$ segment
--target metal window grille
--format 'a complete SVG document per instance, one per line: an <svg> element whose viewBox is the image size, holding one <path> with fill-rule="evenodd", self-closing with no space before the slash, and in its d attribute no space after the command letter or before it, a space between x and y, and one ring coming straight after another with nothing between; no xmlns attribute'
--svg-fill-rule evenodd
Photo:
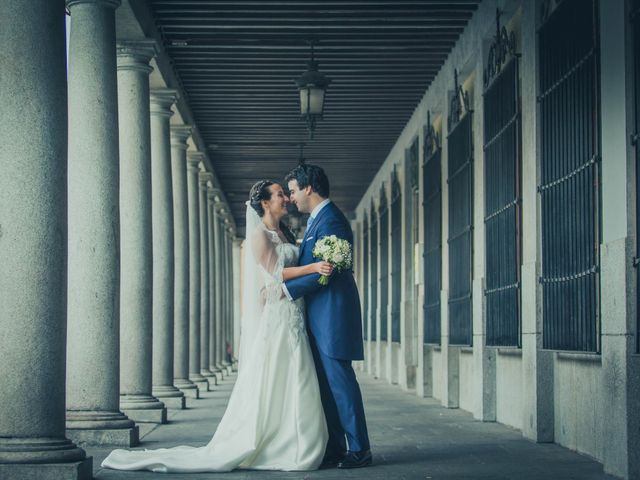
<svg viewBox="0 0 640 480"><path fill-rule="evenodd" d="M362 280L364 285L363 290L363 339L368 341L369 335L368 329L369 327L369 255L369 229L367 215L365 212L363 223L362 247L363 261L362 269L363 275Z"/></svg>
<svg viewBox="0 0 640 480"><path fill-rule="evenodd" d="M431 344L441 344L441 307L442 251L442 208L441 165L441 151L435 131L432 126L429 113L424 135L423 198L424 250L423 260L424 264L424 289L425 301L423 309L423 317L424 327L423 342Z"/></svg>
<svg viewBox="0 0 640 480"><path fill-rule="evenodd" d="M543 348L576 351L599 351L599 266L600 214L599 69L597 5L596 0L564 0L544 21L539 30L539 110L541 121L540 185L542 266L541 282L543 295ZM549 12L548 6L543 5L543 15Z"/></svg>
<svg viewBox="0 0 640 480"><path fill-rule="evenodd" d="M388 290L389 282L389 211L384 184L381 189L380 206L379 210L380 244L380 341L387 341L388 337L388 308L389 294Z"/></svg>
<svg viewBox="0 0 640 480"><path fill-rule="evenodd" d="M458 85L456 72L456 88L452 103L454 103L449 120L450 126L448 138L448 176L449 236L448 240L449 250L449 340L451 345L472 345L472 274L473 204L473 160L472 137L472 115L468 107L468 99L464 91ZM462 115L462 104L466 105L464 117Z"/></svg>
<svg viewBox="0 0 640 480"><path fill-rule="evenodd" d="M371 306L370 313L371 317L370 328L370 341L377 341L378 302L378 285L379 285L378 270L378 215L372 202L370 213L371 217L370 238L371 253L370 260L370 278Z"/></svg>
<svg viewBox="0 0 640 480"><path fill-rule="evenodd" d="M411 311L411 334L417 328L417 324L419 317L418 287L415 282L416 272L415 246L419 241L420 210L419 205L420 200L419 193L419 140L417 137L409 149L410 159L410 182L411 188L410 193L411 197L409 202L404 202L408 209L404 216L407 220L405 227L407 236L407 246L409 270L405 277L409 280L406 288L407 296L406 301L410 301Z"/></svg>
<svg viewBox="0 0 640 480"><path fill-rule="evenodd" d="M638 308L640 312L640 222L640 122L640 0L634 0L630 17L633 27L634 44L633 45L634 70L635 122L635 130L632 135L632 143L635 147L636 163L636 257L634 261L634 265L636 269L637 281L636 287L638 298ZM640 320L636 320L636 350L640 353Z"/></svg>
<svg viewBox="0 0 640 480"><path fill-rule="evenodd" d="M486 344L493 346L521 346L520 288L521 270L521 128L520 116L518 57L514 54L515 38L507 36L506 29L500 29L498 16L498 33L494 44L499 46L491 51L504 51L511 48L512 56L503 67L501 59L490 56L490 64L485 75L484 110L485 242L486 256ZM497 62L499 72L493 68ZM491 79L493 71L498 74Z"/></svg>
<svg viewBox="0 0 640 480"><path fill-rule="evenodd" d="M400 322L401 300L401 289L402 281L401 276L402 250L401 246L402 238L402 221L401 217L402 209L401 190L395 169L394 168L392 179L391 214L391 240L392 244L391 253L391 287L392 291L391 304L391 338L392 342L400 342Z"/></svg>

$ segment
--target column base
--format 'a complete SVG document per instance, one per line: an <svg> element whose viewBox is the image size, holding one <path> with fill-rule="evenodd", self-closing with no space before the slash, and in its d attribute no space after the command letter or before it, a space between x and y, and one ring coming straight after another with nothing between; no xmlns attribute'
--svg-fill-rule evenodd
<svg viewBox="0 0 640 480"><path fill-rule="evenodd" d="M161 409L138 409L130 410L123 408L122 409L127 415L130 418L136 422L141 423L154 423L163 424L167 423L167 410L165 406Z"/></svg>
<svg viewBox="0 0 640 480"><path fill-rule="evenodd" d="M199 389L202 392L208 392L209 390L209 384L206 378L201 375L202 374L196 373L191 373L193 374L189 374L189 380L195 384Z"/></svg>
<svg viewBox="0 0 640 480"><path fill-rule="evenodd" d="M199 392L198 388L194 383L187 379L179 378L174 378L174 385L183 393L185 397L199 399Z"/></svg>
<svg viewBox="0 0 640 480"><path fill-rule="evenodd" d="M43 463L52 464L56 463L63 464L68 464L85 461L86 455L85 451L75 445L70 439L63 437L0 437L0 465L5 464L11 465L18 464L34 464ZM0 476L0 478L13 478L11 477Z"/></svg>
<svg viewBox="0 0 640 480"><path fill-rule="evenodd" d="M162 398L162 400L165 405L167 409L176 410L181 410L186 409L186 399L184 394L180 397L170 397Z"/></svg>
<svg viewBox="0 0 640 480"><path fill-rule="evenodd" d="M216 374L209 370L203 370L202 369L201 374L209 383L210 388L211 387L217 385L217 379L215 375Z"/></svg>
<svg viewBox="0 0 640 480"><path fill-rule="evenodd" d="M181 389L181 391L185 394L183 395L187 398L199 399L200 398L199 394L199 390L197 386L195 384L193 388Z"/></svg>
<svg viewBox="0 0 640 480"><path fill-rule="evenodd" d="M152 390L152 394L161 401L167 408L174 409L185 409L186 407L185 397L184 393L173 385L154 386Z"/></svg>
<svg viewBox="0 0 640 480"><path fill-rule="evenodd" d="M128 447L126 448L134 447L139 445L139 427L136 425L131 428L117 429L66 429L67 436L80 446L105 446Z"/></svg>
<svg viewBox="0 0 640 480"><path fill-rule="evenodd" d="M151 395L125 395L120 395L120 409L132 420L136 422L151 423L166 423L166 409L163 403Z"/></svg>
<svg viewBox="0 0 640 480"><path fill-rule="evenodd" d="M194 382L198 388L200 392L206 392L210 391L209 386L209 382L205 379L201 380L195 381Z"/></svg>
<svg viewBox="0 0 640 480"><path fill-rule="evenodd" d="M69 438L80 445L95 446L103 445L132 447L139 445L139 435L138 428L131 419L119 411L97 411L67 410L66 415L66 433Z"/></svg>
<svg viewBox="0 0 640 480"><path fill-rule="evenodd" d="M210 367L210 369L213 373L216 379L216 384L218 384L223 380L224 376L224 374L221 369L220 369L216 367Z"/></svg>
<svg viewBox="0 0 640 480"><path fill-rule="evenodd" d="M93 478L92 465L93 467L92 457L88 457L83 460L74 462L64 463L56 463L48 464L44 463L38 464L0 464L0 478L15 480L31 480L35 479L42 480L90 480Z"/></svg>

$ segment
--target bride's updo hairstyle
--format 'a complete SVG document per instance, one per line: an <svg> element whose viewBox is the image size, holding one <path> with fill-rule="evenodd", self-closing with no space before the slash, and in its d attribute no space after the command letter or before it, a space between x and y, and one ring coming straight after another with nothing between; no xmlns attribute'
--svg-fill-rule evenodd
<svg viewBox="0 0 640 480"><path fill-rule="evenodd" d="M264 215L264 209L261 203L263 201L269 201L272 194L269 187L275 184L275 182L268 180L260 180L253 185L249 194L249 204L256 212L261 219ZM292 232L284 222L280 221L279 226L280 229L288 241L294 245L296 242L296 238Z"/></svg>
<svg viewBox="0 0 640 480"><path fill-rule="evenodd" d="M260 180L252 186L249 195L249 202L252 208L255 210L259 217L263 217L265 212L262 206L261 201L265 200L266 201L270 200L271 194L269 187L275 183L269 180Z"/></svg>

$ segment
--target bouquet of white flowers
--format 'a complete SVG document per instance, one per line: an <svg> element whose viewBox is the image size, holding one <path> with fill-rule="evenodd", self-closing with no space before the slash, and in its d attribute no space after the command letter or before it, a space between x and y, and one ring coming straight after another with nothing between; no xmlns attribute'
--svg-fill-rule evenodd
<svg viewBox="0 0 640 480"><path fill-rule="evenodd" d="M351 268L352 264L352 253L351 246L349 242L334 235L330 235L324 237L318 241L315 245L312 253L315 258L329 263L333 266L334 270L340 272ZM327 285L329 282L329 277L322 275L317 281L322 285Z"/></svg>

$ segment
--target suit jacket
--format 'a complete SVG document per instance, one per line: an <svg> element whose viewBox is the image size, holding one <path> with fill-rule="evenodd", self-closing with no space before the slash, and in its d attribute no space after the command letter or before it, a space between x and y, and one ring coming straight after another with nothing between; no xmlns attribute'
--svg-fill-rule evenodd
<svg viewBox="0 0 640 480"><path fill-rule="evenodd" d="M306 275L285 282L286 287L293 300L304 296L307 312L307 325L320 351L329 357L344 360L363 360L363 348L361 314L358 290L351 270L333 274L327 286L318 284L319 274ZM315 243L326 236L333 235L346 240L353 246L353 235L350 224L342 212L333 203L329 203L320 211L307 231L300 248L299 265L305 265L318 261L312 254Z"/></svg>

